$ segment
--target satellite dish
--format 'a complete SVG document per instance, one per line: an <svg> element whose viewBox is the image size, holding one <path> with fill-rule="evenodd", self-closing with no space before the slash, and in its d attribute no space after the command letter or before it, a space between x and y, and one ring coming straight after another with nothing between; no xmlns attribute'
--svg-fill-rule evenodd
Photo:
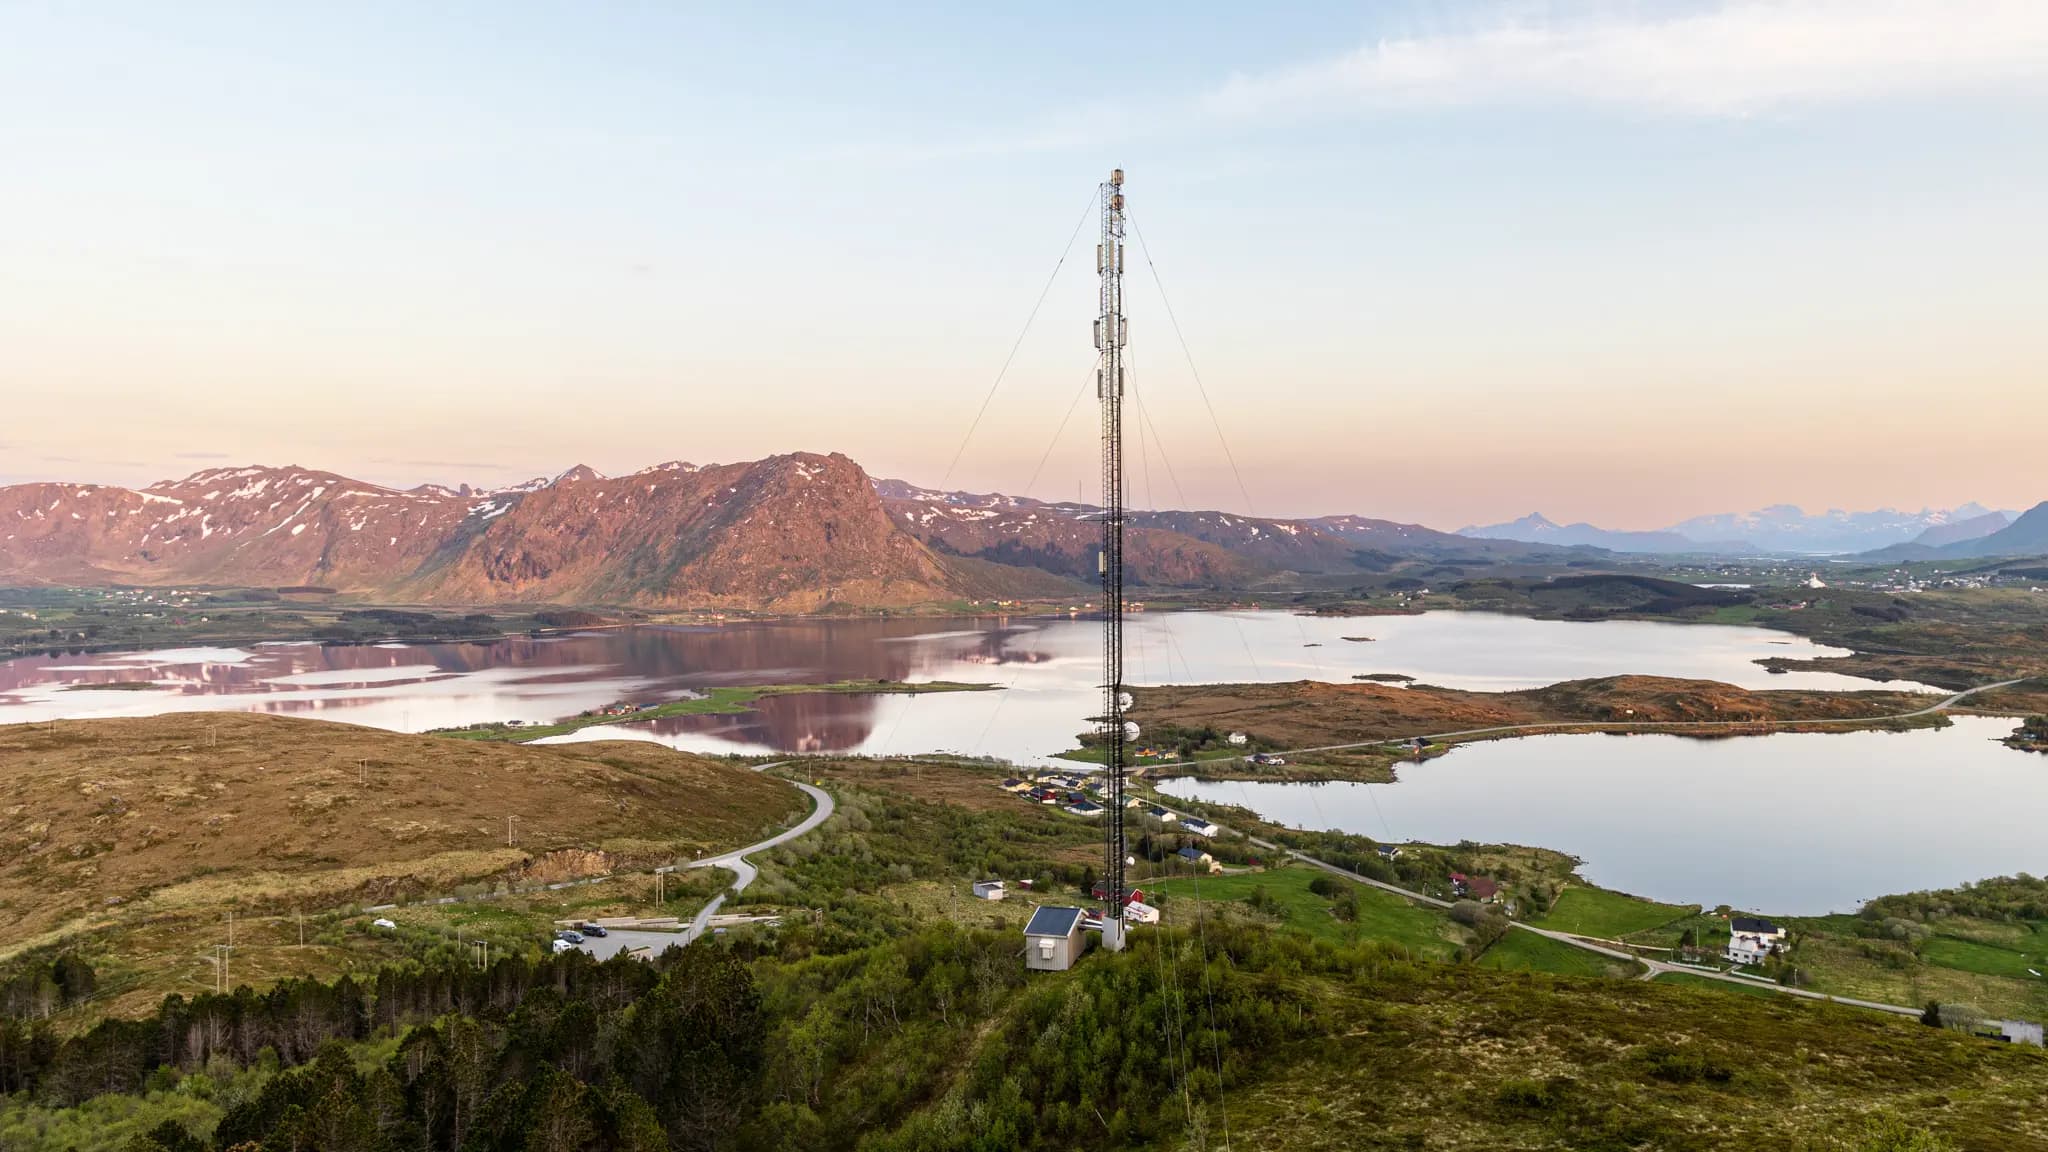
<svg viewBox="0 0 2048 1152"><path fill-rule="evenodd" d="M1126 867L1135 867L1135 856L1127 856L1125 860Z"/></svg>
<svg viewBox="0 0 2048 1152"><path fill-rule="evenodd" d="M1135 723L1126 721L1123 726L1124 736L1127 741L1135 741L1139 736L1141 732L1140 726Z"/></svg>
<svg viewBox="0 0 2048 1152"><path fill-rule="evenodd" d="M1129 692L1118 692L1118 705L1120 710L1127 710L1133 707L1135 703L1134 697Z"/></svg>

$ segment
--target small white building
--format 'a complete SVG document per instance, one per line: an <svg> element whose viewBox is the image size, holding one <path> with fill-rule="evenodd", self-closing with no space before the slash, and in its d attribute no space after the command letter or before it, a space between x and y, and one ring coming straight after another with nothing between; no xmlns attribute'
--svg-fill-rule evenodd
<svg viewBox="0 0 2048 1152"><path fill-rule="evenodd" d="M1750 965L1761 963L1784 948L1787 935L1783 927L1765 919L1739 916L1731 919L1731 934L1725 957L1735 964Z"/></svg>
<svg viewBox="0 0 2048 1152"><path fill-rule="evenodd" d="M1081 953L1084 941L1083 932L1084 909L1068 906L1040 906L1034 910L1025 928L1025 965L1028 970L1063 971L1070 968Z"/></svg>
<svg viewBox="0 0 2048 1152"><path fill-rule="evenodd" d="M1124 918L1127 923L1154 924L1159 922L1161 915L1160 910L1155 907L1138 900L1132 900L1125 905Z"/></svg>
<svg viewBox="0 0 2048 1152"><path fill-rule="evenodd" d="M1211 822L1197 818L1189 817L1181 820L1180 825L1182 831L1195 836L1207 838L1215 836L1220 830L1218 826Z"/></svg>
<svg viewBox="0 0 2048 1152"><path fill-rule="evenodd" d="M999 901L1005 899L1007 894L1005 883L1000 880L987 880L973 883L972 889L974 898L991 901Z"/></svg>
<svg viewBox="0 0 2048 1152"><path fill-rule="evenodd" d="M1244 747L1248 742L1248 737L1246 733L1234 731L1228 734L1226 738L1228 744L1235 747Z"/></svg>

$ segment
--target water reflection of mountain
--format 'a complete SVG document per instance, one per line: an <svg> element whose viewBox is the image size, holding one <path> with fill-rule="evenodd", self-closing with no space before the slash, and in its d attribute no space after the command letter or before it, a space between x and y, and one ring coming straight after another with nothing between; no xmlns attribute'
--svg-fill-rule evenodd
<svg viewBox="0 0 2048 1152"><path fill-rule="evenodd" d="M847 752L861 747L874 733L879 698L869 694L817 693L765 697L748 711L729 714L669 717L636 725L665 737L708 736L735 744L766 747L794 753Z"/></svg>
<svg viewBox="0 0 2048 1152"><path fill-rule="evenodd" d="M0 663L0 702L19 702L22 690L127 682L156 682L159 691L121 694L123 708L168 706L196 696L249 698L222 705L262 711L314 714L375 724L405 723L409 706L431 724L454 724L499 719L551 720L610 699L667 700L692 687L868 679L1005 679L1001 667L1050 663L1038 623L991 618L967 621L902 619L776 621L700 627L649 626L539 638L515 637L473 642L367 645L268 644L239 649L32 657ZM873 735L879 703L868 696L818 694L770 699L743 716L680 718L666 722L669 731L711 735L722 741L801 751L842 751L858 747ZM61 715L94 698L103 709L109 695L85 693L41 706Z"/></svg>

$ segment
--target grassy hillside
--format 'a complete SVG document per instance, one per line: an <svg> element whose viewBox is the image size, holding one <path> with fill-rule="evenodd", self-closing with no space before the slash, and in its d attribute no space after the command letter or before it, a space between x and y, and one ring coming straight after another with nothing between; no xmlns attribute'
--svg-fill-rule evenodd
<svg viewBox="0 0 2048 1152"><path fill-rule="evenodd" d="M471 743L315 721L242 714L178 714L0 728L0 913L0 960L66 937L122 935L122 953L168 955L175 971L201 962L231 909L244 920L246 941L260 939L256 920L447 893L465 884L552 881L692 857L752 841L800 816L809 803L786 784L731 764L681 754L643 742L596 742L549 748Z"/></svg>
<svg viewBox="0 0 2048 1152"><path fill-rule="evenodd" d="M996 770L969 764L846 761L806 765L841 801L819 833L766 854L745 906L806 910L774 928L740 930L652 965L510 956L489 972L406 969L351 986L363 1013L317 1013L324 994L298 985L246 1002L197 997L165 1023L110 1024L39 1057L0 1113L0 1136L22 1149L124 1149L129 1136L174 1116L195 1136L321 1146L319 1124L366 1118L414 1146L520 1149L540 1115L606 1149L678 1146L860 1152L981 1148L1086 1149L1222 1147L1280 1150L1353 1148L1681 1150L1763 1145L1813 1152L1892 1149L1863 1135L1891 1117L1931 1135L1923 1150L2048 1149L2048 1125L2036 1105L2048 1088L2048 1056L1877 1014L1720 989L1616 979L1601 959L1512 930L1471 960L1465 932L1441 914L1303 867L1145 884L1163 893L1168 926L1140 930L1122 955L1091 951L1071 973L1025 974L1015 924L1033 901L1074 901L1100 829L1000 792ZM1554 907L1561 917L1610 929L1648 923L1668 910L1597 892ZM1039 893L988 906L963 898L968 878L1035 878ZM193 1027L224 1013L296 1021L290 1032ZM481 1118L468 1143L448 1136L451 1091ZM259 1050L282 1034L286 1071L267 1071ZM328 1036L350 1045L308 1064ZM412 1028L394 1046L379 1027Z"/></svg>

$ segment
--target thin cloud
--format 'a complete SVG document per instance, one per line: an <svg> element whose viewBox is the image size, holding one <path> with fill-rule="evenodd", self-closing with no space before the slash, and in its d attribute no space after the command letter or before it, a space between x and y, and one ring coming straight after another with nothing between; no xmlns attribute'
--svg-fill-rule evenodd
<svg viewBox="0 0 2048 1152"><path fill-rule="evenodd" d="M1376 40L1344 55L1257 75L1236 75L1205 98L1210 112L1236 119L1343 111L1544 102L1593 104L1708 117L1741 116L1786 107L1987 88L2048 76L2048 4L2038 0L1732 0L1661 18L1607 10L1584 19L1508 17L1451 32Z"/></svg>
<svg viewBox="0 0 2048 1152"><path fill-rule="evenodd" d="M481 471L507 471L507 466L491 463L432 460L393 459L379 458L372 461L377 464L427 468L442 468Z"/></svg>
<svg viewBox="0 0 2048 1152"><path fill-rule="evenodd" d="M201 461L231 459L230 454L218 452L180 452L173 455L174 459Z"/></svg>

